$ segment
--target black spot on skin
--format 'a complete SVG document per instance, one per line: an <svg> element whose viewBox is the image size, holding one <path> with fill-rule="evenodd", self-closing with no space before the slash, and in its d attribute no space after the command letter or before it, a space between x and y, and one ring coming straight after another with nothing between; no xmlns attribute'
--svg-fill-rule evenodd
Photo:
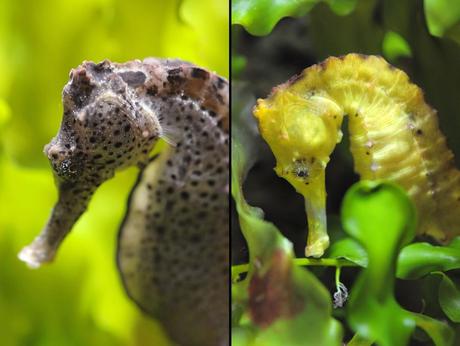
<svg viewBox="0 0 460 346"><path fill-rule="evenodd" d="M144 73L140 71L126 71L128 72L123 72L119 74L124 81L129 85L133 87L137 87L144 84L146 77Z"/></svg>
<svg viewBox="0 0 460 346"><path fill-rule="evenodd" d="M152 85L148 87L147 92L148 95L153 96L157 95L158 91L158 87L156 85Z"/></svg>
<svg viewBox="0 0 460 346"><path fill-rule="evenodd" d="M182 74L182 69L180 68L176 68L168 71L168 75L167 79L169 83L170 83L174 86L183 82L184 78L181 74Z"/></svg>
<svg viewBox="0 0 460 346"><path fill-rule="evenodd" d="M209 78L209 74L206 70L199 68L193 68L191 72L191 76L194 78L205 80Z"/></svg>

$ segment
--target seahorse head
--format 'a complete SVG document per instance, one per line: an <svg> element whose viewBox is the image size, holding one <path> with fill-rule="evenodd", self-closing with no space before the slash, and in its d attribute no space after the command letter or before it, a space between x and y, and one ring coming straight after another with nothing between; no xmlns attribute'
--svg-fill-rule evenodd
<svg viewBox="0 0 460 346"><path fill-rule="evenodd" d="M299 192L322 176L330 156L341 136L340 130L338 131L338 121L333 117L326 115L330 111L314 100L279 89L269 98L264 100L260 99L254 110L254 114L258 118L261 134L271 148L277 162L275 169L276 173L290 182ZM315 101L317 106L312 108Z"/></svg>
<svg viewBox="0 0 460 346"><path fill-rule="evenodd" d="M99 64L86 62L71 71L69 81L63 91L63 97L64 115L59 132L45 148L45 152L59 181L74 182L83 182L96 185L112 177L116 169L135 164L141 164L147 160L148 153L160 133L160 126L156 117L149 108L145 107L137 102L133 102L133 89L138 83L142 84L146 77L142 71L127 71L115 73L111 63L105 61Z"/></svg>
<svg viewBox="0 0 460 346"><path fill-rule="evenodd" d="M46 227L30 246L23 249L19 257L33 267L52 260L60 243L86 208L92 195L99 185L112 177L117 169L137 164L142 165L148 162L148 155L161 133L158 118L152 109L141 104L135 96L136 86L147 78L143 72L134 70L137 65L125 66L121 69L107 60L99 64L86 62L70 72L70 79L63 91L63 104L64 112L62 122L58 133L44 149L53 169L59 196Z"/></svg>
<svg viewBox="0 0 460 346"><path fill-rule="evenodd" d="M286 89L286 84L274 90L270 97L264 100L259 100L253 114L258 118L261 135L269 145L276 158L276 165L275 170L278 175L288 181L298 192L304 196L309 225L309 236L306 251L306 256L321 256L329 243L327 232L325 206L326 197L325 188L325 170L331 154L342 135L340 128L343 117L342 112L336 104L319 95L309 92L302 94L293 93Z"/></svg>

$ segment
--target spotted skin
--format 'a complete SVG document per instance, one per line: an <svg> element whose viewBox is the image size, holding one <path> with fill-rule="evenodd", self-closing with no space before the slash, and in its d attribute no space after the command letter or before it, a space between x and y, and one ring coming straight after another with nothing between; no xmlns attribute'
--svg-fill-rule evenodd
<svg viewBox="0 0 460 346"><path fill-rule="evenodd" d="M59 133L44 149L50 161L59 191L59 197L46 226L33 243L22 250L19 257L33 267L52 261L61 242L87 207L92 195L99 185L114 176L115 171L134 165L142 169L129 198L128 209L119 231L117 261L124 286L129 296L147 313L160 320L171 337L181 345L228 345L228 275L229 251L228 186L229 176L228 127L228 84L226 80L204 69L182 61L148 58L141 62L137 60L121 64L104 61L98 64L86 62L70 72L70 80L63 90L64 115ZM149 157L149 153L161 137L171 144L155 159Z"/></svg>

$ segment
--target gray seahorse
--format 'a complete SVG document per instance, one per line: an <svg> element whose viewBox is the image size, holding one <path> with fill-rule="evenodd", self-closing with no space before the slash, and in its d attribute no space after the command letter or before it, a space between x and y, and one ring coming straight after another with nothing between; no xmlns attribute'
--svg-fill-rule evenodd
<svg viewBox="0 0 460 346"><path fill-rule="evenodd" d="M166 60L150 58L120 64L106 60L100 63L84 62L70 73L70 79L63 91L64 114L59 132L44 149L54 171L59 197L48 222L39 236L19 254L19 258L35 268L45 262L52 261L60 244L84 211L97 187L113 176L116 170L137 164L142 170L129 198L128 209L119 231L117 262L126 291L142 310L160 320L171 337L181 345L228 345L229 290L228 285L229 242L228 191L229 171L228 132L229 126L228 81L206 70L180 60ZM149 153L159 138L163 138L171 145L155 159L149 158Z"/></svg>

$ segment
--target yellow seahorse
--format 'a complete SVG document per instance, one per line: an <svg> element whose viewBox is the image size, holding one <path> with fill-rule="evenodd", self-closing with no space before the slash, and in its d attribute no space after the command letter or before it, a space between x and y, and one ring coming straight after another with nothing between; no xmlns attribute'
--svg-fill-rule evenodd
<svg viewBox="0 0 460 346"><path fill-rule="evenodd" d="M307 256L320 257L329 244L327 230L325 204L326 199L325 180L325 169L332 151L342 137L341 126L344 116L348 114L351 149L354 160L354 168L361 178L371 180L384 179L396 182L406 190L415 204L419 215L418 234L427 234L443 243L460 233L460 174L455 166L452 153L447 147L445 138L439 130L436 111L426 104L422 90L410 82L406 73L390 65L382 57L349 54L342 57L331 57L321 63L308 68L285 83L275 88L267 99L259 99L253 113L258 118L260 132L271 148L277 160L276 173L290 182L298 192L304 195L308 220L309 233L305 252Z"/></svg>

